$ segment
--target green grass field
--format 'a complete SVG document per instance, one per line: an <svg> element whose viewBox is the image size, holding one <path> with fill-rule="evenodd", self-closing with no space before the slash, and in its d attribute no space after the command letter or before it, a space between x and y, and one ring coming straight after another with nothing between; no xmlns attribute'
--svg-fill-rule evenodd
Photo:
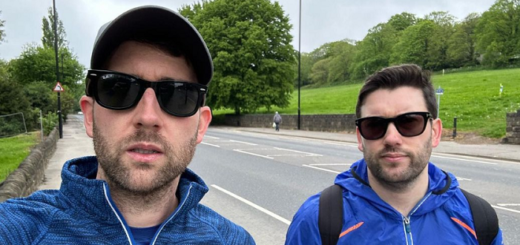
<svg viewBox="0 0 520 245"><path fill-rule="evenodd" d="M453 118L457 116L457 130L461 132L474 132L483 136L497 138L505 136L506 121L506 112L515 112L520 109L520 69L505 69L503 70L488 70L452 73L443 75L438 73L432 77L433 82L436 89L440 86L445 90L440 100L441 104L439 114L444 123L444 128L453 129ZM362 83L301 90L301 114L354 114L359 90ZM258 113L273 113L278 110L281 114L297 114L298 97L296 89L292 95L289 108L279 108L275 107L268 111L264 109L259 110ZM233 113L232 109L214 111L214 115ZM503 93L499 97L499 87L501 83L504 87Z"/></svg>
<svg viewBox="0 0 520 245"><path fill-rule="evenodd" d="M0 183L6 178L9 173L16 169L21 162L27 157L30 152L30 149L39 142L39 132L34 132L27 134L22 134L17 136L6 138L0 138Z"/></svg>

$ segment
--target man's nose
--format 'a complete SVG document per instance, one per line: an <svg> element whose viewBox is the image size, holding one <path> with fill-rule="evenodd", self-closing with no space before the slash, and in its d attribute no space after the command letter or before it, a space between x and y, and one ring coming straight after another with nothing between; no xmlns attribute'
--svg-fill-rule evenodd
<svg viewBox="0 0 520 245"><path fill-rule="evenodd" d="M160 128L162 125L161 116L162 110L156 97L155 92L152 88L147 88L143 94L134 111L135 115L134 116L134 125L137 127L156 128Z"/></svg>
<svg viewBox="0 0 520 245"><path fill-rule="evenodd" d="M397 145L401 144L402 140L402 136L397 129L394 123L392 122L390 122L387 127L388 127L386 132L384 136L383 135L384 142L385 144L392 145Z"/></svg>

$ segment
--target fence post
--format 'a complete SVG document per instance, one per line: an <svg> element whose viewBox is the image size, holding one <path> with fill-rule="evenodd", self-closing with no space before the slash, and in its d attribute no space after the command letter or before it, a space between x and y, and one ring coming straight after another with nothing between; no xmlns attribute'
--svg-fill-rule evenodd
<svg viewBox="0 0 520 245"><path fill-rule="evenodd" d="M453 133L453 137L454 139L457 135L457 117L454 117L454 124Z"/></svg>

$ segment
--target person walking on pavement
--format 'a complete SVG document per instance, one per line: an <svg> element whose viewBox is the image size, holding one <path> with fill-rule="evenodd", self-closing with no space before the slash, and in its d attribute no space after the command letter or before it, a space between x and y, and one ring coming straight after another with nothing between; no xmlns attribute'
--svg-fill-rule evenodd
<svg viewBox="0 0 520 245"><path fill-rule="evenodd" d="M282 118L280 114L276 111L274 116L273 121L275 125L275 130L278 131L279 131L279 126L282 121Z"/></svg>
<svg viewBox="0 0 520 245"><path fill-rule="evenodd" d="M86 132L93 139L96 156L78 158L65 162L62 173L62 184L59 190L39 191L26 198L10 199L0 205L0 244L237 244L255 244L249 233L239 226L199 203L208 188L200 177L187 168L193 157L196 147L202 140L212 118L210 108L204 105L205 97L213 72L213 66L209 51L197 30L182 16L165 8L154 6L144 6L129 10L100 28L91 57L91 69L87 72L86 93L80 100Z"/></svg>
<svg viewBox="0 0 520 245"><path fill-rule="evenodd" d="M352 164L349 170L338 175L332 187L326 189L327 194L319 193L309 198L295 214L286 236L286 245L307 244L325 244L334 239L330 244L409 244L433 245L442 244L479 244L480 235L475 223L476 218L472 214L470 199L460 188L456 176L442 170L429 161L433 148L439 144L442 131L442 123L438 116L434 90L429 74L416 65L402 65L383 69L368 78L359 93L356 109L356 131L359 151L363 152L364 158ZM328 199L329 189L338 189L337 194L340 205L336 214L325 215L327 205L322 205L322 200ZM337 234L327 239L326 226L322 225L322 217L342 217ZM496 233L491 235L490 244L498 245L502 243L502 234L497 221ZM493 214L496 219L496 214L490 205L486 203Z"/></svg>

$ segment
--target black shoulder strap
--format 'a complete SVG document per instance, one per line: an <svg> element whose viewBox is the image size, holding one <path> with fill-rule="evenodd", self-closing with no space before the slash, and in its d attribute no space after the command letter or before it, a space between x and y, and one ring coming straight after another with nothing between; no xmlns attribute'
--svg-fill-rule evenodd
<svg viewBox="0 0 520 245"><path fill-rule="evenodd" d="M318 223L322 244L323 245L336 245L339 239L343 223L343 205L342 188L337 185L332 185L323 190L320 196L319 203L319 212Z"/></svg>
<svg viewBox="0 0 520 245"><path fill-rule="evenodd" d="M498 219L495 211L489 203L483 199L462 189L461 190L468 201L472 214L474 222L475 230L479 244L482 245L490 245L498 233L499 227Z"/></svg>

